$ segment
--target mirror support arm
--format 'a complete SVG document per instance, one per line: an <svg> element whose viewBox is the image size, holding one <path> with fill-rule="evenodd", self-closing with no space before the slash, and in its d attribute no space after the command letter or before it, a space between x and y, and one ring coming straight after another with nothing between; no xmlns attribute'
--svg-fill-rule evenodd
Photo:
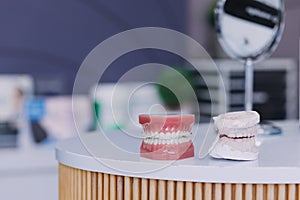
<svg viewBox="0 0 300 200"><path fill-rule="evenodd" d="M247 111L251 111L253 106L253 80L254 72L253 61L251 59L247 59L244 64L245 70L245 110Z"/></svg>

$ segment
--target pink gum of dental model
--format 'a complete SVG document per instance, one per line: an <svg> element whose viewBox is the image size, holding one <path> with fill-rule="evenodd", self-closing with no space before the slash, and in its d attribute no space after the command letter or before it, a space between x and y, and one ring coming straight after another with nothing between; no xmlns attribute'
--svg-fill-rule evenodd
<svg viewBox="0 0 300 200"><path fill-rule="evenodd" d="M156 133L165 134L169 133L170 134L180 132L191 132L192 126L195 119L194 115L189 114L187 115L139 115L139 122L143 127L145 134L150 133ZM192 142L190 139L187 141L182 143L172 144L166 144L168 143L160 144L148 144L144 139L140 147L140 153L141 157L143 157L155 160L174 160L188 158L194 156L194 147Z"/></svg>

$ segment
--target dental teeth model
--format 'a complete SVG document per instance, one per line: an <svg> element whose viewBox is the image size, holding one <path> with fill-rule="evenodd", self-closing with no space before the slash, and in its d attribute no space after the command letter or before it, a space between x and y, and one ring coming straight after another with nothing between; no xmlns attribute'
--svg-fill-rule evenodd
<svg viewBox="0 0 300 200"><path fill-rule="evenodd" d="M215 126L218 132L219 137L217 142L210 153L211 156L215 158L219 158L235 160L256 160L258 157L258 150L255 144L255 136L258 131L258 124L260 120L260 117L258 113L254 111L241 111L237 112L231 112L223 114L213 118Z"/></svg>
<svg viewBox="0 0 300 200"><path fill-rule="evenodd" d="M139 122L142 126L144 131L144 138L140 147L140 153L141 157L157 160L174 160L188 158L194 156L194 147L191 138L191 129L194 122L194 115L139 115Z"/></svg>

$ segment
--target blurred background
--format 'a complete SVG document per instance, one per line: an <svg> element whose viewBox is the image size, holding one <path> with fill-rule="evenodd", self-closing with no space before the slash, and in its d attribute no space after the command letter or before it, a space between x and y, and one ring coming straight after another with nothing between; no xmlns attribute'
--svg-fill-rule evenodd
<svg viewBox="0 0 300 200"><path fill-rule="evenodd" d="M109 37L126 30L139 27L163 27L179 31L188 35L200 43L214 60L221 72L226 88L226 103L219 92L219 85L211 71L193 50L187 47L187 51L194 63L203 66L201 72L211 76L212 85L206 85L199 74L189 67L185 60L171 53L158 50L138 50L119 57L105 72L101 80L101 86L96 88L96 96L92 97L93 88L74 98L77 106L74 111L82 116L78 125L79 130L90 131L97 129L97 122L107 130L116 130L128 125L126 118L121 116L118 122L113 121L107 109L111 95L112 88L122 75L135 66L147 63L159 63L173 67L184 75L191 83L196 91L201 113L197 113L199 122L208 122L211 116L219 113L210 109L212 104L224 104L228 111L243 109L244 95L244 78L242 64L228 58L218 43L213 24L213 9L216 2L212 0L164 0L144 1L130 0L126 1L114 0L109 1L91 0L25 0L21 1L1 0L0 5L0 109L0 195L6 199L40 199L57 199L57 166L54 156L54 146L56 141L76 136L75 128L72 116L71 96L76 73L87 54L97 45ZM254 98L254 109L260 112L264 120L282 120L297 119L299 115L299 70L300 2L296 0L286 0L285 27L282 39L275 53L267 61L255 65ZM167 109L174 110L178 109L178 103L167 89L150 85L136 92L135 98L131 103L131 117L135 118L138 113L147 111L154 103L162 103ZM149 71L145 80L150 77L165 80L176 79L175 75ZM141 77L139 82L127 83L120 90L129 92L140 85L145 77ZM212 89L213 93L208 94L206 89Z"/></svg>

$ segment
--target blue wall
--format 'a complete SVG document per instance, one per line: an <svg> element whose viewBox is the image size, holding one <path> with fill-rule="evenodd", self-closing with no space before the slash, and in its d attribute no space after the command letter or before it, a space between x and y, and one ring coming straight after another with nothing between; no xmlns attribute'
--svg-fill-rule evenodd
<svg viewBox="0 0 300 200"><path fill-rule="evenodd" d="M20 1L12 0L1 0L0 5L0 73L25 73L33 75L36 81L36 93L59 93L63 94L70 93L72 88L74 78L77 70L86 55L99 43L112 35L131 28L147 26L157 26L171 28L180 31L185 32L185 1L179 0L153 0L149 1L135 0L112 0L108 1L92 0L24 0ZM156 61L171 64L179 61L172 55L161 55L161 52L154 52L156 58L149 56L147 52L138 52L133 56L126 56L114 64L113 70L104 77L104 81L114 81L118 75L119 71L125 71L137 64Z"/></svg>

